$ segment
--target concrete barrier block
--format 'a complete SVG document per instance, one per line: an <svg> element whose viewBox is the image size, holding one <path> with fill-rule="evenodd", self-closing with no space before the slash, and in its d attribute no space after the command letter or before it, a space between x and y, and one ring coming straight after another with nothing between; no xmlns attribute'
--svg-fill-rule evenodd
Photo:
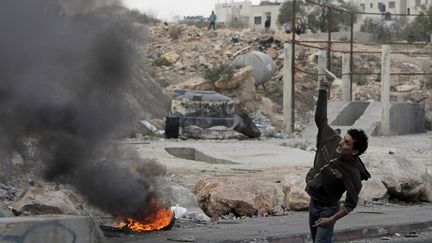
<svg viewBox="0 0 432 243"><path fill-rule="evenodd" d="M0 242L3 243L21 242L44 243L97 243L104 242L104 237L102 232L93 220L89 217L60 215L46 215L48 216L28 217L14 217L0 218Z"/></svg>

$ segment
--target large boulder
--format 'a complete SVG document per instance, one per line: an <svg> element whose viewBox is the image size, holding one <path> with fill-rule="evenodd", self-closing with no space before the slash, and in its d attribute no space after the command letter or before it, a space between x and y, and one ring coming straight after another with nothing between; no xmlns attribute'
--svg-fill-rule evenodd
<svg viewBox="0 0 432 243"><path fill-rule="evenodd" d="M407 202L432 202L432 176L427 172L426 172L418 178L409 177L395 178L387 177L382 181L388 191L388 194L391 199L401 200Z"/></svg>
<svg viewBox="0 0 432 243"><path fill-rule="evenodd" d="M422 195L424 194L425 188L423 184L418 180L410 178L402 178L398 179L394 178L386 178L383 182L388 191L391 200L394 198L398 200L402 200L408 202L418 202L422 201Z"/></svg>
<svg viewBox="0 0 432 243"><path fill-rule="evenodd" d="M77 195L71 191L66 189L60 189L54 186L41 186L32 187L23 191L17 198L11 206L13 207L13 211L18 213L18 214L26 212L32 215L59 214L70 215L82 215L83 209L83 202L81 198Z"/></svg>
<svg viewBox="0 0 432 243"><path fill-rule="evenodd" d="M238 87L243 83L245 79L249 78L253 75L253 71L252 66L248 65L244 67L236 71L236 72L231 79L229 79L221 78L214 83L215 86L218 91L221 92L226 90L230 90L234 89Z"/></svg>
<svg viewBox="0 0 432 243"><path fill-rule="evenodd" d="M380 198L384 197L387 192L387 189L379 178L372 178L367 181L363 181L362 184L362 188L360 193L359 198L366 201L372 201L373 199Z"/></svg>
<svg viewBox="0 0 432 243"><path fill-rule="evenodd" d="M277 204L277 193L275 187L257 181L243 178L211 178L213 179L201 180L195 184L193 191L197 197L198 203L199 205L208 216L215 217L227 214L231 212L238 216L250 216L258 214L263 215L271 214L273 209Z"/></svg>
<svg viewBox="0 0 432 243"><path fill-rule="evenodd" d="M305 191L306 186L304 177L298 176L286 176L283 181L283 187L284 197L282 206L286 209L297 211L304 211L308 209L309 205L310 197Z"/></svg>
<svg viewBox="0 0 432 243"><path fill-rule="evenodd" d="M422 164L415 163L407 158L404 154L400 153L396 150L392 150L388 153L383 153L381 148L375 152L372 148L362 156L365 165L371 173L372 177L381 181L387 189L387 193L391 198L408 202L417 202L421 201L432 202L432 176Z"/></svg>
<svg viewBox="0 0 432 243"><path fill-rule="evenodd" d="M163 93L163 89L159 83L155 80L146 72L142 70L138 70L125 90L126 93L123 98L131 107L132 111L136 112L137 117L143 119L144 117L142 113L155 117L160 118L165 117L168 113L170 105L170 100L168 96ZM130 96L134 97L133 100Z"/></svg>

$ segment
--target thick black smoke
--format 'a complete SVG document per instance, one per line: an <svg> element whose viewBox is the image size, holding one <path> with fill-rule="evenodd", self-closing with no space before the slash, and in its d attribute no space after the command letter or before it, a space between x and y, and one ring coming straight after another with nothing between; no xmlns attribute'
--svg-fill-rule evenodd
<svg viewBox="0 0 432 243"><path fill-rule="evenodd" d="M119 6L105 6L116 1L86 0L60 0L1 0L0 8L0 146L7 149L19 151L23 138L29 137L36 138L41 156L46 165L44 175L47 180L56 181L60 180L74 185L91 203L110 213L131 216L139 214L155 191L151 175L138 181L129 171L116 165L116 157L106 151L111 149L108 141L118 138L122 133L122 129L134 122L134 116L123 103L122 90L131 79L132 71L136 61L133 39L140 35L130 21L121 17L128 11ZM155 164L152 168L162 173L164 171Z"/></svg>

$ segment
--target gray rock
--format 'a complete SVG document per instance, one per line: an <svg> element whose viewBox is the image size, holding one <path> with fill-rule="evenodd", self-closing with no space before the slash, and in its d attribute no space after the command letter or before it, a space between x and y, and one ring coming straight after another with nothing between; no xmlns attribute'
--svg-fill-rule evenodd
<svg viewBox="0 0 432 243"><path fill-rule="evenodd" d="M167 194L169 199L171 203L171 205L177 205L177 204L182 207L188 208L189 207L197 207L198 205L195 195L187 188L180 186L175 185L177 186L169 186L167 189L168 193Z"/></svg>
<svg viewBox="0 0 432 243"><path fill-rule="evenodd" d="M296 211L304 211L308 209L310 198L304 189L306 186L305 181L303 176L286 176L283 181L283 189L284 195L283 204L283 208Z"/></svg>
<svg viewBox="0 0 432 243"><path fill-rule="evenodd" d="M24 161L23 157L17 152L15 150L12 154L11 161L14 166L19 166L24 165Z"/></svg>

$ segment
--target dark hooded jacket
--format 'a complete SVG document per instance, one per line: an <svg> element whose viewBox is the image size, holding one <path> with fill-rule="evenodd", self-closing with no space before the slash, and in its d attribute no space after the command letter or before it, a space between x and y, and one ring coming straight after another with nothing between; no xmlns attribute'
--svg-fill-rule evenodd
<svg viewBox="0 0 432 243"><path fill-rule="evenodd" d="M370 174L365 167L361 159L357 156L351 161L347 161L339 157L335 150L342 139L337 132L328 125L327 116L327 96L328 88L322 85L320 88L315 117L315 121L318 127L317 144L317 152L315 156L313 168L308 173L306 177L306 191L311 197L315 201L322 205L332 206L338 203L346 190L346 199L343 207L347 213L351 212L356 206L358 201L358 197L362 187L361 180L366 180L370 178Z"/></svg>

